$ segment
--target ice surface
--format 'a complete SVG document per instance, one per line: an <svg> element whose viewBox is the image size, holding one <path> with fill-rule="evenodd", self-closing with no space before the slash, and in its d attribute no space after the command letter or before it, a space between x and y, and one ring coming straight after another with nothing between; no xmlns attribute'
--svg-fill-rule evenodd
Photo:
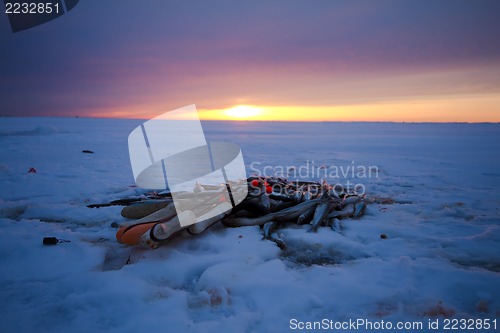
<svg viewBox="0 0 500 333"><path fill-rule="evenodd" d="M257 122L203 122L208 141L228 141L240 145L249 175L265 165L299 168L314 161L314 170L330 170L334 166L377 166L379 177L365 178L347 176L348 180L365 185L368 198L374 201L360 220L342 220L342 230L321 229L316 233L306 233L307 226L278 229L289 248L282 252L273 242L263 240L259 227L228 229L216 225L198 237L182 235L156 250L130 248L116 243L111 223L122 221L121 207L87 208L87 204L144 194L146 190L135 187L129 160L127 142L128 135L143 120L125 120L50 118L0 118L0 332L185 332L287 332L292 318L304 321L366 318L385 321L416 320L426 321L433 316L498 318L500 314L500 124L301 123ZM72 241L54 246L42 246L44 235ZM391 198L396 203L382 205L383 198ZM344 183L347 179L340 178L327 181ZM95 154L84 154L81 150L92 150Z"/></svg>

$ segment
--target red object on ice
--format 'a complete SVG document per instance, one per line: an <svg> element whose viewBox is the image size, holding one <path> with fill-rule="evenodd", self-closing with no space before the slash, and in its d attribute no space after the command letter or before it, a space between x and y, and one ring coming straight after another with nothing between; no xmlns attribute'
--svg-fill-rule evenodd
<svg viewBox="0 0 500 333"><path fill-rule="evenodd" d="M35 168L31 167L28 172L29 173L36 173L37 172Z"/></svg>
<svg viewBox="0 0 500 333"><path fill-rule="evenodd" d="M259 185L259 181L255 179L251 181L251 185L254 187L257 187Z"/></svg>
<svg viewBox="0 0 500 333"><path fill-rule="evenodd" d="M218 202L223 203L221 202L226 202L227 201L225 197L222 195L220 195Z"/></svg>
<svg viewBox="0 0 500 333"><path fill-rule="evenodd" d="M267 187L266 185L266 192L267 194L271 194L273 191L272 187L268 185Z"/></svg>

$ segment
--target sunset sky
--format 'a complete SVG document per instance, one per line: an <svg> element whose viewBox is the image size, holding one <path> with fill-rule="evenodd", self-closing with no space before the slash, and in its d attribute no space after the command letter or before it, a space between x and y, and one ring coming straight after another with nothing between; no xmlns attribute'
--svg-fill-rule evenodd
<svg viewBox="0 0 500 333"><path fill-rule="evenodd" d="M83 0L69 13L44 25L13 34L5 14L0 14L0 115L150 118L166 111L195 103L203 119L228 119L310 121L444 121L500 122L500 0L454 1L337 1L333 0L293 1L179 1Z"/></svg>

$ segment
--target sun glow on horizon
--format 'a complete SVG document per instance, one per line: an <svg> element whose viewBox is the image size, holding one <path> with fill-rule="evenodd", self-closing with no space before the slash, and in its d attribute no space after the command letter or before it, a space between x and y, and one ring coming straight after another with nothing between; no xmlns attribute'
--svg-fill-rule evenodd
<svg viewBox="0 0 500 333"><path fill-rule="evenodd" d="M253 118L259 115L263 112L263 109L258 107L246 105L238 105L236 106L225 110L225 113L228 117L233 118L244 119Z"/></svg>
<svg viewBox="0 0 500 333"><path fill-rule="evenodd" d="M500 105L500 94L470 94L472 95L446 96L423 96L419 98L400 100L384 101L362 104L340 105L279 105L237 104L231 107L210 109L198 108L198 115L201 120L252 121L294 121L309 122L328 121L411 122L500 122L500 114L498 106ZM118 118L151 119L165 112L164 105L130 105L125 107L106 108L101 110L92 110L91 117Z"/></svg>
<svg viewBox="0 0 500 333"><path fill-rule="evenodd" d="M238 105L225 109L199 110L201 120L234 120L271 121L373 121L377 122L384 121L407 122L500 122L500 115L497 108L500 103L500 95L491 94L489 95L472 95L429 97L410 100L348 105L306 105L274 106Z"/></svg>

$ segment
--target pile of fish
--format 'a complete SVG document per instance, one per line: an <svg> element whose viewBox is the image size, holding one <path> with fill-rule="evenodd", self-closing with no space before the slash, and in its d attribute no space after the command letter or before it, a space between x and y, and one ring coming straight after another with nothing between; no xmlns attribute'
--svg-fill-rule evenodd
<svg viewBox="0 0 500 333"><path fill-rule="evenodd" d="M237 227L257 225L262 226L264 238L274 241L281 248L286 247L285 243L278 235L275 230L289 223L301 225L309 225L308 232L316 232L319 227L326 226L338 231L341 227L340 219L359 218L364 214L367 204L364 194L360 195L356 193L338 193L332 186L325 182L298 181L290 182L282 178L249 178L249 194L244 202L235 208L228 217L222 220L222 224L227 227Z"/></svg>
<svg viewBox="0 0 500 333"><path fill-rule="evenodd" d="M264 238L274 241L282 249L287 247L275 230L288 224L308 225L308 232L316 232L319 227L329 227L337 231L341 230L341 219L359 218L364 214L367 204L364 194L343 191L339 194L331 184L311 181L288 181L284 178L270 177L251 177L245 180L248 193L243 201L231 209L228 197L224 195L226 188L225 184L220 186L196 185L197 199L193 200L186 192L185 202L182 195L176 195L176 204L168 191L140 198L122 199L106 204L92 205L88 207L97 207L111 205L124 205L122 215L130 220L115 225L119 228L116 237L119 242L131 245L141 245L154 248L167 241L182 231L192 234L200 234L214 224L220 222L227 227L261 226ZM225 204L226 209L221 209L220 214L212 215L206 219L198 219L199 222L186 226L181 226L178 210L181 205L183 207L179 214L183 214L181 220L194 212L199 216L208 211Z"/></svg>

